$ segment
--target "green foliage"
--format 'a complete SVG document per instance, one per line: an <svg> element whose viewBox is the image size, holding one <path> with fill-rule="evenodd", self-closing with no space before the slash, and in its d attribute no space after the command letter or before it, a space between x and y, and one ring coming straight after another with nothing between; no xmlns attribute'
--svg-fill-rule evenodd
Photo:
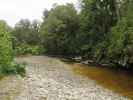
<svg viewBox="0 0 133 100"><path fill-rule="evenodd" d="M12 51L12 47L11 36L8 31L8 28L5 22L1 21L0 22L0 65L9 65L13 59Z"/></svg>
<svg viewBox="0 0 133 100"><path fill-rule="evenodd" d="M37 55L43 53L43 51L45 51L41 45L42 40L41 39L39 30L40 26L38 21L33 21L32 23L28 20L26 19L22 19L24 20L20 20L16 25L12 32L13 38L13 45L15 52L16 55L20 55L29 54Z"/></svg>
<svg viewBox="0 0 133 100"><path fill-rule="evenodd" d="M49 11L46 10L44 13L44 19L40 29L44 46L47 50L47 53L54 54L67 55L80 55L85 58L90 59L91 59L97 63L104 63L104 61L126 67L131 67L131 65L133 65L133 15L133 1L129 0L122 0L118 2L119 1L113 0L82 0L81 3L81 10L79 14L78 15L76 11L74 8L72 4L58 6L58 5L55 6Z"/></svg>
<svg viewBox="0 0 133 100"><path fill-rule="evenodd" d="M132 65L133 63L133 12L132 14L133 6L132 8L133 2L132 3L131 1L129 5L126 13L128 14L123 16L125 17L122 17L122 18L115 27L113 27L111 36L111 40L108 52L108 55L113 62L116 62L120 64L121 65L128 67Z"/></svg>
<svg viewBox="0 0 133 100"><path fill-rule="evenodd" d="M86 56L86 57L90 58L96 62L100 62L103 58L106 58L106 54L109 40L109 34L112 27L113 26L117 23L117 11L116 4L115 0L82 0L81 6L82 8L80 15L80 31L78 35L78 39L80 46L80 51L82 55L82 56Z"/></svg>
<svg viewBox="0 0 133 100"><path fill-rule="evenodd" d="M100 63L101 61L105 59L112 63L125 67L131 67L133 64L133 19L133 12L132 14L133 6L133 2L128 0L117 2L114 0L82 0L81 20L81 30L80 28L81 33L79 35L80 39L79 37L80 42L82 42L80 48L81 46L81 52L83 52L83 55L86 55L92 59L96 62ZM88 41L87 39L88 37Z"/></svg>
<svg viewBox="0 0 133 100"><path fill-rule="evenodd" d="M30 45L26 44L22 44L16 47L15 48L15 54L18 55L22 55L29 54L38 55L44 53L45 51L43 47L38 45Z"/></svg>
<svg viewBox="0 0 133 100"><path fill-rule="evenodd" d="M48 15L47 13L45 17L44 15L44 20L41 26L41 29L42 37L44 37L43 42L44 45L47 49L48 53L55 54L60 54L65 55L70 54L70 55L75 53L76 47L76 43L75 45L76 39L75 41L77 31L79 27L78 17L77 12L72 4L68 4L66 5L56 6L48 12Z"/></svg>
<svg viewBox="0 0 133 100"><path fill-rule="evenodd" d="M15 63L14 66L16 69L16 73L22 76L23 78L26 74L26 67L25 69L26 64L25 63L21 64L19 64Z"/></svg>
<svg viewBox="0 0 133 100"><path fill-rule="evenodd" d="M22 75L20 76L24 77L26 73L25 66L25 64L18 64L13 62L9 65L4 66L0 66L0 77L3 77L7 75L10 75L13 74L11 75L15 74L13 75L17 74Z"/></svg>
<svg viewBox="0 0 133 100"><path fill-rule="evenodd" d="M133 1L129 0L119 0L119 2L116 0L81 0L81 11L77 12L73 5L74 4L58 5L54 5L52 9L48 11L49 10L44 11L43 21L41 24L37 21L30 22L29 20L22 20L18 22L12 32L13 37L9 33L9 29L3 21L0 21L0 65L7 66L11 65L13 58L12 52L15 50L15 54L18 55L31 54L36 55L44 53L52 54L56 55L75 56L79 55L86 59L90 59L97 63L104 63L104 61L126 67L131 67L133 64L133 6ZM8 67L10 68L5 67L10 71L15 73L20 71L24 72L23 67ZM12 49L12 43L13 41L13 51ZM12 38L12 42L11 41Z"/></svg>
<svg viewBox="0 0 133 100"><path fill-rule="evenodd" d="M39 26L40 28L39 23L38 21L33 21L32 24L29 20L25 19L23 19L21 20L16 24L14 30L13 28L12 35L14 36L13 45L16 46L21 44L24 43L34 45L32 44L36 45L34 44L39 44L40 42L40 41Z"/></svg>
<svg viewBox="0 0 133 100"><path fill-rule="evenodd" d="M13 57L14 59L13 55L12 42L12 37L9 31L9 27L7 25L4 21L0 21L0 77L2 77L6 75L13 74L20 74L24 75L25 71L25 68L20 66L22 66L23 65L15 64L13 61Z"/></svg>

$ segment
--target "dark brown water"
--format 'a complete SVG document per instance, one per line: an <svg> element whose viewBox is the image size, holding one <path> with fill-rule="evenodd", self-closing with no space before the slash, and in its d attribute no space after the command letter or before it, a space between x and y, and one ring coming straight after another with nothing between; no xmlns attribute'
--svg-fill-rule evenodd
<svg viewBox="0 0 133 100"><path fill-rule="evenodd" d="M109 89L115 92L124 95L122 96L126 96L132 99L133 99L133 75L130 74L130 76L128 72L115 70L109 69L104 67L104 68L92 66L89 66L81 64L71 64L72 66L73 71L77 74L83 75L96 81L96 82L104 87Z"/></svg>

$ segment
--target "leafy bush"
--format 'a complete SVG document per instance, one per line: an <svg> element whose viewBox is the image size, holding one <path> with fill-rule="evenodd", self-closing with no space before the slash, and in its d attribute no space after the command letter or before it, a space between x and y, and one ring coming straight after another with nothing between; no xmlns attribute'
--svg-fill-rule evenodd
<svg viewBox="0 0 133 100"><path fill-rule="evenodd" d="M25 65L26 64L16 64L16 70L17 74L22 75L20 76L25 76L26 72L25 68L26 70Z"/></svg>
<svg viewBox="0 0 133 100"><path fill-rule="evenodd" d="M0 22L0 65L9 65L13 59L13 55L11 54L13 54L12 50L12 46L11 37L8 31L7 30L7 26L5 22L1 21Z"/></svg>
<svg viewBox="0 0 133 100"><path fill-rule="evenodd" d="M15 53L16 55L20 55L29 54L38 55L42 53L44 52L42 51L44 51L42 46L36 45L20 44L22 45L16 47L15 49Z"/></svg>
<svg viewBox="0 0 133 100"><path fill-rule="evenodd" d="M25 64L23 64L11 63L10 65L6 66L0 66L0 75L1 77L7 75L14 74L18 74L22 76L25 76L26 71L25 68Z"/></svg>
<svg viewBox="0 0 133 100"><path fill-rule="evenodd" d="M0 21L0 78L1 78L6 75L13 74L19 74L23 76L24 76L25 72L25 68L24 65L20 65L13 62L13 52L12 45L12 41L11 37L12 39L10 32L9 33L8 28L9 28L4 21Z"/></svg>

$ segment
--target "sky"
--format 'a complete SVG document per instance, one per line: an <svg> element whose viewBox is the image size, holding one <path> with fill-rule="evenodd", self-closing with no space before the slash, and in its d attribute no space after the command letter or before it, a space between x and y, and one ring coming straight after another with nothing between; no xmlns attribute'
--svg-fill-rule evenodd
<svg viewBox="0 0 133 100"><path fill-rule="evenodd" d="M0 21L1 19L6 21L10 26L14 26L20 19L27 19L31 20L31 21L35 19L40 20L41 20L42 16L42 11L43 13L44 9L50 9L54 3L56 3L60 5L61 4L72 3L76 5L78 0L0 0Z"/></svg>

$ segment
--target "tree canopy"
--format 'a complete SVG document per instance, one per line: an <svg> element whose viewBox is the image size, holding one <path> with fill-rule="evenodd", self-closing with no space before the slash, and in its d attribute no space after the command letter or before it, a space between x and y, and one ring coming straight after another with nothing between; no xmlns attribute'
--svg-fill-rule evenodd
<svg viewBox="0 0 133 100"><path fill-rule="evenodd" d="M47 14L45 15L43 23L41 25L41 32L44 38L44 44L46 48L47 48L49 53L57 54L61 54L65 55L66 54L70 54L70 55L75 53L75 50L74 50L76 47L75 41L76 35L78 31L79 25L79 18L77 12L72 4L68 4L66 5L56 6L48 12L48 16Z"/></svg>
<svg viewBox="0 0 133 100"><path fill-rule="evenodd" d="M45 9L43 13L43 21L41 22L35 21L37 20L31 22L27 19L23 19L18 22L13 29L10 30L11 34L7 31L10 29L5 22L1 21L0 28L1 28L0 33L2 37L0 41L2 42L0 49L6 49L5 51L1 52L1 56L6 56L7 53L9 57L4 59L12 59L12 45L13 43L13 50L18 54L24 54L28 53L35 54L40 54L44 53L54 55L72 56L72 57L76 56L80 56L84 59L89 59L98 64L104 63L113 64L126 68L130 68L133 64L133 11L132 13L133 7L133 1L129 0L81 0L80 5L81 6L80 11L77 11L73 4L59 5L55 4L50 10ZM11 41L10 34L12 38L12 43Z"/></svg>

